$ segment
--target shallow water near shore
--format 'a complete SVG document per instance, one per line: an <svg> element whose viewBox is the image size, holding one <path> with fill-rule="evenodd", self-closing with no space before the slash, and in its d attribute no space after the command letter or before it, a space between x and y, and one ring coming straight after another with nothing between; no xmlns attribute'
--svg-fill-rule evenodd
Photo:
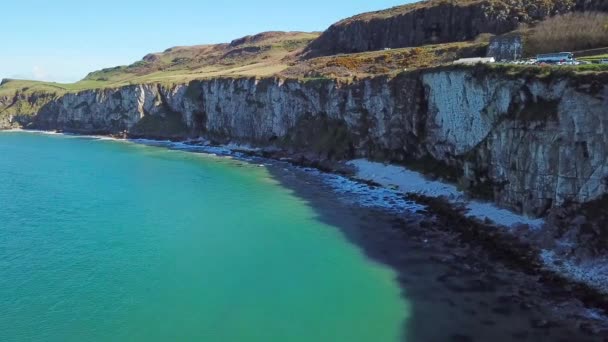
<svg viewBox="0 0 608 342"><path fill-rule="evenodd" d="M465 246L461 259L427 244L427 237L394 222L395 214L378 212L355 204L389 202L405 211L398 217L415 222L420 206L401 200L393 194L371 189L339 191L347 180L327 177L279 163L250 162L110 140L10 132L0 135L0 341L96 341L119 340L144 341L186 340L231 341L433 341L587 340L571 321L544 324L549 309L527 304L525 292L535 292L537 286L476 259Z"/></svg>
<svg viewBox="0 0 608 342"><path fill-rule="evenodd" d="M264 168L230 160L120 142L15 133L0 134L0 223L0 340L7 341L210 340L222 341L317 340L391 341L399 338L402 321L407 317L408 305L401 297L393 272L368 260L335 229L319 221L307 203L279 185Z"/></svg>

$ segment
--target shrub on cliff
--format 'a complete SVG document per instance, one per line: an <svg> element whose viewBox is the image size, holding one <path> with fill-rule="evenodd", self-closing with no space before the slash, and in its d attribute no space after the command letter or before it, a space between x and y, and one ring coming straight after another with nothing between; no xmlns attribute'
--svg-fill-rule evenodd
<svg viewBox="0 0 608 342"><path fill-rule="evenodd" d="M576 51L604 47L608 47L608 14L597 12L585 12L581 13L571 13L554 17L547 20L541 23L529 31L526 36L525 51L526 55L533 55L541 53L546 53L566 51Z"/></svg>

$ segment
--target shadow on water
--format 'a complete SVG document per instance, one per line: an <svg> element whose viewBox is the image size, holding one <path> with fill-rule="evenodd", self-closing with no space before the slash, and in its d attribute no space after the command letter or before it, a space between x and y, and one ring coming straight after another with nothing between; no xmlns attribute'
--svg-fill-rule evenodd
<svg viewBox="0 0 608 342"><path fill-rule="evenodd" d="M587 329L579 329L590 322L589 313L563 289L552 289L540 285L538 279L507 268L476 246L460 240L458 236L435 228L424 214L406 210L398 213L357 205L357 193L339 193L324 180L327 175L311 172L284 163L254 158L254 164L264 163L270 175L284 187L291 190L295 196L306 201L314 211L319 221L339 229L347 240L358 247L368 258L395 271L404 301L410 305L409 317L402 325L402 340L411 342L488 341L496 342L505 341L605 341L608 335L595 334L589 335ZM192 152L216 152L168 145L164 141L157 144L148 144ZM226 151L216 151L221 155Z"/></svg>
<svg viewBox="0 0 608 342"><path fill-rule="evenodd" d="M420 213L408 212L396 214L349 204L344 201L344 195L332 191L319 175L308 173L301 169L273 163L268 168L271 175L285 187L293 191L294 195L307 201L317 215L319 221L340 229L346 239L360 248L367 257L394 270L404 299L411 307L410 317L403 323L402 336L403 341L581 341L600 341L604 339L588 335L579 329L575 312L579 307L565 300L557 304L547 298L552 296L554 290L543 288L534 278L506 268L489 258L483 251L459 241L457 237L434 229L420 222L428 222ZM555 315L555 305L561 305L564 312L571 311L573 317L564 319Z"/></svg>

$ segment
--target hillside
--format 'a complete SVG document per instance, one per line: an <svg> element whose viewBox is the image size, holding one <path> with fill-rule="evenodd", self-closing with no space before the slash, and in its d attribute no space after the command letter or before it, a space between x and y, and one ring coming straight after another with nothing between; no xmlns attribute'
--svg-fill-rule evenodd
<svg viewBox="0 0 608 342"><path fill-rule="evenodd" d="M523 23L532 23L556 14L565 13L576 10L599 10L606 9L605 2L584 0L428 0L379 11L361 14L341 21L333 25L306 48L304 56L309 57L329 56L337 54L370 51L391 48L411 47L432 44L471 40L483 33L501 34L515 30Z"/></svg>
<svg viewBox="0 0 608 342"><path fill-rule="evenodd" d="M168 49L163 52L146 55L142 60L128 66L122 66L94 72L88 75L83 81L99 81L113 84L120 83L144 83L152 81L183 80L221 76L265 76L274 74L286 69L295 58L294 54L305 47L319 35L315 33L292 32L266 32L237 39L228 44L207 45L180 47L175 47Z"/></svg>
<svg viewBox="0 0 608 342"><path fill-rule="evenodd" d="M314 39L320 35L316 33L293 32L266 32L241 38L225 44L172 47L160 53L150 53L141 60L127 66L119 66L92 72L79 82L67 84L21 80L4 80L0 86L0 98L10 96L20 92L32 93L37 92L47 92L61 94L67 92L98 88L117 87L126 85L159 82L188 82L189 80L225 76L233 77L250 76L262 77L276 74L286 69L296 61L296 55Z"/></svg>
<svg viewBox="0 0 608 342"><path fill-rule="evenodd" d="M90 89L105 88L113 88L132 84L163 83L184 83L192 80L219 77L263 77L276 75L289 78L330 77L347 78L399 73L405 69L430 67L448 63L458 58L484 55L488 43L486 39L448 44L431 45L413 49L406 48L308 59L301 59L300 56L305 47L318 37L320 33L286 32L266 32L237 39L229 43L223 44L173 47L159 53L148 54L139 61L127 66L120 66L92 72L79 82L68 84L6 79L0 87L0 98L7 98L16 94L47 93L60 94Z"/></svg>
<svg viewBox="0 0 608 342"><path fill-rule="evenodd" d="M427 68L447 64L460 58L483 56L487 53L488 42L486 38L473 41L428 45L412 48L406 48L374 51L313 58L302 61L281 72L280 75L291 78L313 77L341 78L368 77L379 75L395 75L406 70Z"/></svg>

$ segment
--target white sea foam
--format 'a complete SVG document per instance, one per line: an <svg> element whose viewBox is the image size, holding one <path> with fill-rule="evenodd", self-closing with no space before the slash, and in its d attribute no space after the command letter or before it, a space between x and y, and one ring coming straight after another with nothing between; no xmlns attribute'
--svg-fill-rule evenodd
<svg viewBox="0 0 608 342"><path fill-rule="evenodd" d="M61 133L53 131L31 130L27 129L13 128L15 129L0 130L0 132L9 132L7 133L14 132L19 132L36 134L53 135L66 135L63 133Z"/></svg>
<svg viewBox="0 0 608 342"><path fill-rule="evenodd" d="M512 227L519 224L526 224L533 229L539 229L544 225L545 221L539 218L535 219L520 215L506 209L499 208L492 204L487 202L471 201L465 205L468 210L468 216L484 220L488 219L497 223L508 227Z"/></svg>
<svg viewBox="0 0 608 342"><path fill-rule="evenodd" d="M477 218L483 220L488 219L500 225L507 227L511 227L517 224L527 224L531 227L538 228L544 224L544 220L540 219L533 219L525 216L519 215L505 209L501 209L490 203L469 200L465 194L458 190L456 186L438 181L429 180L419 173L400 166L390 165L374 162L362 159L358 159L347 163L357 169L356 176L361 179L368 181L372 181L386 187L397 189L404 193L411 193L423 195L431 197L441 197L445 198L451 202L464 205L468 209L467 216Z"/></svg>
<svg viewBox="0 0 608 342"><path fill-rule="evenodd" d="M526 224L532 229L542 229L545 223L543 219L534 219L519 215L505 209L501 209L490 203L469 200L464 193L460 192L454 186L435 181L427 180L419 173L397 166L386 165L365 160L355 160L348 163L357 169L357 176L362 179L375 182L384 186L396 188L405 193L415 193L433 197L443 197L456 204L462 205L468 209L468 216L484 220L488 219L502 226L511 227L521 223ZM543 250L541 254L541 260L547 269L563 275L569 279L587 284L604 293L608 293L608 258L596 258L581 262L569 257L558 256L553 250Z"/></svg>
<svg viewBox="0 0 608 342"><path fill-rule="evenodd" d="M565 259L557 256L555 252L550 250L543 250L541 254L541 258L545 266L552 270L575 280L589 285L604 293L608 293L608 258L598 258L592 259L582 262L578 262L571 259Z"/></svg>
<svg viewBox="0 0 608 342"><path fill-rule="evenodd" d="M411 200L407 200L403 194L394 190L382 187L375 187L359 182L350 179L346 177L335 174L327 173L311 168L302 168L307 172L316 174L338 194L347 195L342 198L347 201L351 200L353 204L368 208L376 208L385 210L396 213L413 212L424 210L423 206Z"/></svg>

